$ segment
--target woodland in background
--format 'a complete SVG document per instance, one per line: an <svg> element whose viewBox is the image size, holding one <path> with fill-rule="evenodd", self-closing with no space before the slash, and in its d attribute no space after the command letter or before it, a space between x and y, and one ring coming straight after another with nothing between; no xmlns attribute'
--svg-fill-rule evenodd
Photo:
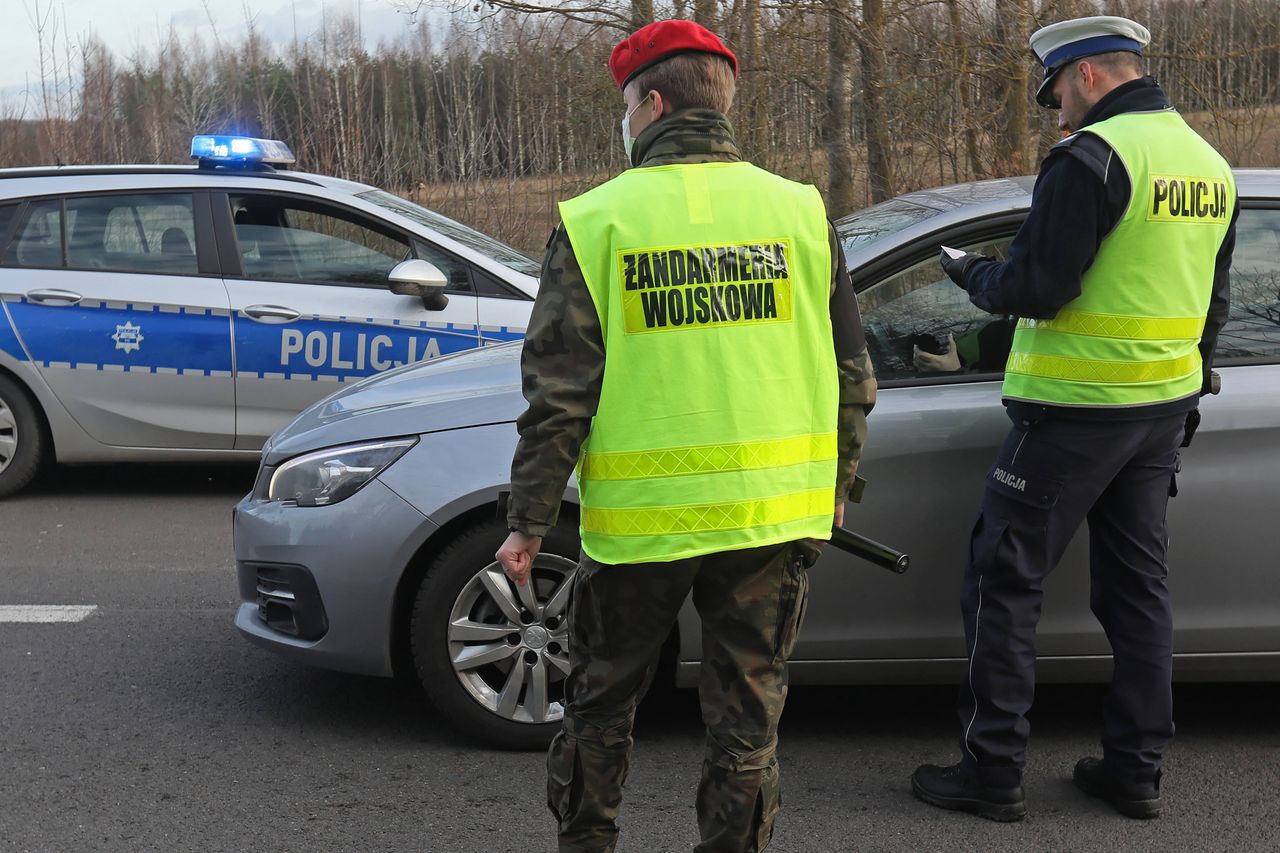
<svg viewBox="0 0 1280 853"><path fill-rule="evenodd" d="M1148 64L1179 108L1234 165L1280 165L1280 0L810 0L801 3L752 0L566 0L559 2L401 0L406 30L397 42L366 50L354 21L343 20L292 44L271 46L252 26L239 44L173 35L153 50L122 57L98 40L73 41L52 0L41 0L32 37L40 40L42 67L27 99L11 99L0 111L0 166L57 163L186 162L192 134L217 132L259 135L288 141L302 168L388 187L537 255L555 219L554 205L624 168L619 126L623 103L606 69L610 50L629 30L660 17L694 18L719 34L740 57L741 77L731 119L746 157L767 168L820 186L834 217L909 190L978 178L1033 173L1043 152L1058 136L1055 116L1032 102L1039 74L1026 41L1037 26L1081 14L1119 14L1146 23L1154 33Z"/></svg>

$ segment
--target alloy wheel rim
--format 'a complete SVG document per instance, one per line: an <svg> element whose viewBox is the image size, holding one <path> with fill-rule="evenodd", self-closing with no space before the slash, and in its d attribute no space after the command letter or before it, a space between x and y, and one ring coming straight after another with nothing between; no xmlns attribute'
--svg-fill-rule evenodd
<svg viewBox="0 0 1280 853"><path fill-rule="evenodd" d="M17 452L19 436L16 418L12 410L4 399L0 397L0 473L6 470L9 466Z"/></svg>
<svg viewBox="0 0 1280 853"><path fill-rule="evenodd" d="M471 697L485 709L509 721L531 724L551 723L563 719L563 684L569 670L566 611L577 562L552 554L539 554L534 561L528 584L520 588L507 579L499 563L493 562L478 572L461 590L451 611L447 628L448 654L456 676Z"/></svg>

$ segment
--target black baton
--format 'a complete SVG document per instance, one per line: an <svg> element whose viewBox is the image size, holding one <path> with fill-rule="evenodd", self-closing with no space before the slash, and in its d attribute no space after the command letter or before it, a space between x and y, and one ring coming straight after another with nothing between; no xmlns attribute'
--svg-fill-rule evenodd
<svg viewBox="0 0 1280 853"><path fill-rule="evenodd" d="M910 564L910 556L842 527L833 527L830 541L832 545L848 553L898 574L906 572Z"/></svg>

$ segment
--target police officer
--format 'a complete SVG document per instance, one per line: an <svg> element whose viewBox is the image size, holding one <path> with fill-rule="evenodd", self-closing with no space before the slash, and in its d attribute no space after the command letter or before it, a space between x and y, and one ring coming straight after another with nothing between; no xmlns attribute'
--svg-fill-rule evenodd
<svg viewBox="0 0 1280 853"><path fill-rule="evenodd" d="M961 762L951 767L922 766L912 775L913 790L925 802L998 820L1017 820L1025 814L1022 780L1034 687L1035 633L1044 582L1083 521L1090 527L1091 605L1113 648L1114 672L1103 710L1102 758L1085 757L1074 768L1075 785L1134 819L1159 816L1162 757L1172 734L1172 613L1166 581L1166 512L1180 444L1185 447L1198 420L1198 397L1208 392L1214 344L1228 309L1228 279L1237 209L1233 175L1222 157L1184 123L1154 79L1143 76L1141 55L1150 33L1135 22L1119 17L1092 17L1057 23L1035 32L1030 43L1046 70L1036 101L1059 112L1059 126L1070 135L1054 146L1042 164L1028 217L1002 263L974 255L940 258L947 273L981 309L1020 316L1006 370L1003 396L1013 426L988 477L963 584L962 604L969 668L960 690Z"/></svg>
<svg viewBox="0 0 1280 853"><path fill-rule="evenodd" d="M635 706L690 593L702 619L700 696L708 735L697 807L701 851L757 851L768 845L780 804L776 730L786 694L785 667L802 620L807 592L806 566L843 515L876 390L852 287L817 189L782 179L741 160L726 113L732 100L738 60L716 36L690 21L662 21L644 27L616 46L609 67L626 103L620 131L632 169L560 207L562 222L550 242L521 360L527 411L520 417L508 517L511 534L497 555L513 583L525 584L543 536L555 522L567 479L577 462L582 554L569 608L569 657L564 724L548 755L548 804L558 820L560 851L611 851L630 754Z"/></svg>

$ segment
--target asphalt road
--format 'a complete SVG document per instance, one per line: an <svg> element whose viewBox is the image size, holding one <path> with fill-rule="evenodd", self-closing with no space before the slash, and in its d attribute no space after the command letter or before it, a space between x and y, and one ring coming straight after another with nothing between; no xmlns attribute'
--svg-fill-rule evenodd
<svg viewBox="0 0 1280 853"><path fill-rule="evenodd" d="M111 467L61 470L27 493L0 504L0 605L97 605L81 622L42 624L0 623L0 850L43 851L542 851L554 849L553 825L543 803L543 757L484 749L461 740L409 684L330 673L288 663L239 639L231 625L235 597L229 509L253 480L249 467ZM950 762L956 753L951 688L794 689L782 728L785 805L771 849L781 851L1160 851L1275 851L1280 843L1280 685L1187 685L1177 689L1179 735L1167 762L1165 818L1151 823L1130 822L1076 792L1067 780L1076 757L1093 752L1101 691L1094 687L1045 687L1039 693L1027 787L1031 815L1021 824L1001 825L927 808L909 795L908 773L920 761ZM701 733L693 694L667 691L645 700L623 816L621 852L689 850L696 841L693 798L701 757Z"/></svg>

